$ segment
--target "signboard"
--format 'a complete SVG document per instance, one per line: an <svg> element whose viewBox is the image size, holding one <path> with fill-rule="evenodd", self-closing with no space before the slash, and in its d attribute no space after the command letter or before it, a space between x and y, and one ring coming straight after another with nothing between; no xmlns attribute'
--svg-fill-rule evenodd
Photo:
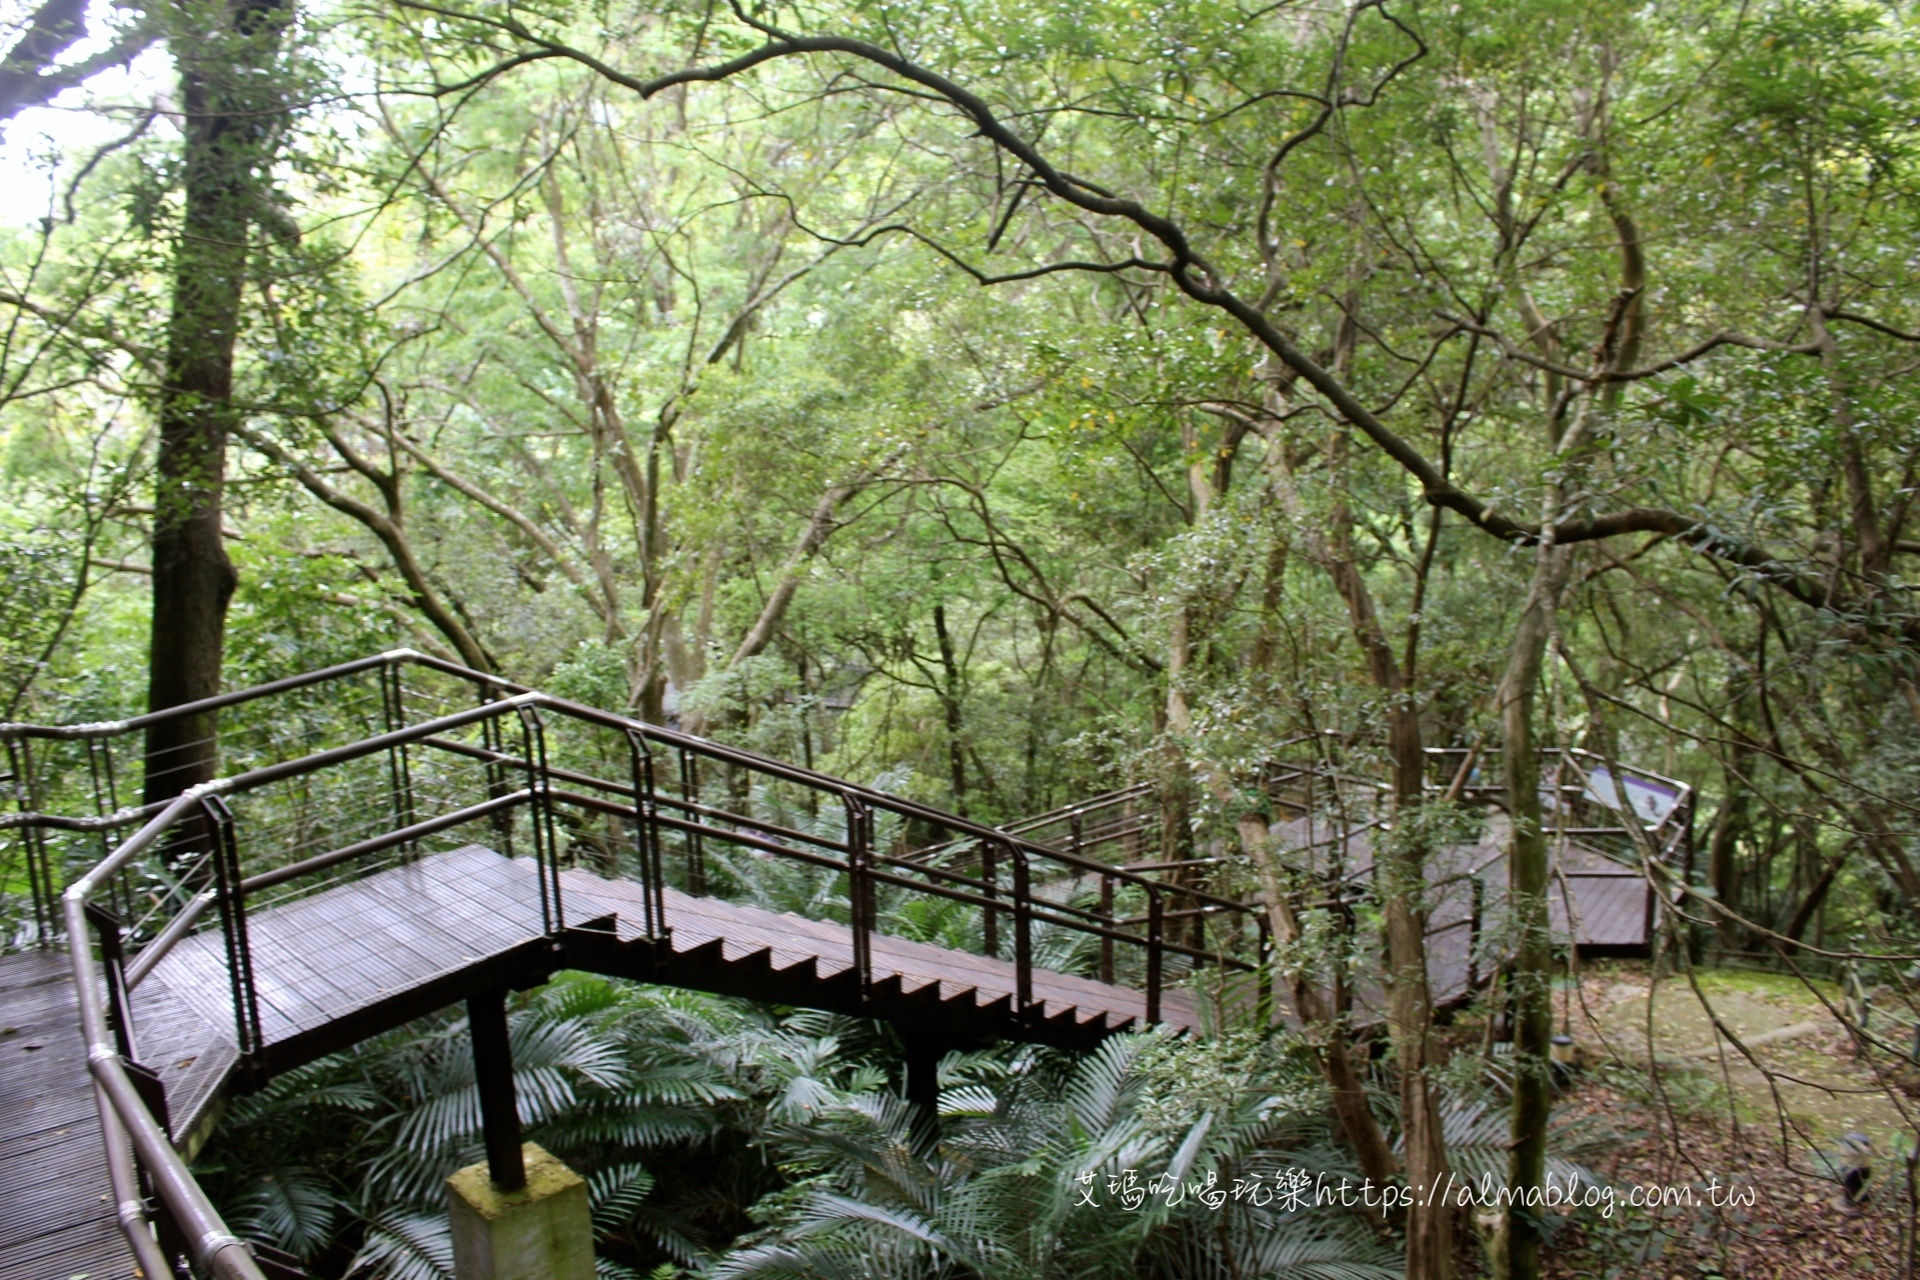
<svg viewBox="0 0 1920 1280"><path fill-rule="evenodd" d="M1679 801L1680 793L1674 786L1642 776L1628 775L1619 790L1623 790L1627 804L1648 826L1655 826L1664 821ZM1621 809L1620 797L1610 770L1603 764L1590 770L1584 790L1584 797L1614 810Z"/></svg>

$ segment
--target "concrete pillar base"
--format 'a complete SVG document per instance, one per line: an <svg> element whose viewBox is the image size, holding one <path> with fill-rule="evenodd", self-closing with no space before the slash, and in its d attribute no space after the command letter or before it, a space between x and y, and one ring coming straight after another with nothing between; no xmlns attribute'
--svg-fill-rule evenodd
<svg viewBox="0 0 1920 1280"><path fill-rule="evenodd" d="M532 1142L522 1146L527 1182L522 1189L506 1193L491 1181L485 1161L462 1169L448 1179L448 1197L456 1280L594 1280L595 1269L588 1194L585 1182L564 1164Z"/></svg>

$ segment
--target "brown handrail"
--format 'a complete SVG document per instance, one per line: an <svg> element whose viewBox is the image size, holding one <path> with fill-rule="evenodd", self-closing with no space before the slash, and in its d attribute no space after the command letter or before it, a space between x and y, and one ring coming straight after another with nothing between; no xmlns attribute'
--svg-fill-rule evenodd
<svg viewBox="0 0 1920 1280"><path fill-rule="evenodd" d="M513 693L528 692L526 688L497 676L453 664L413 650L402 648L301 674L124 719L59 726L30 723L0 723L0 740L19 738L78 740L119 736L141 731L156 724L249 702L370 670L403 663L428 666Z"/></svg>
<svg viewBox="0 0 1920 1280"><path fill-rule="evenodd" d="M102 1118L110 1182L117 1205L119 1223L145 1273L163 1276L172 1273L151 1234L137 1181L118 1139L123 1131L184 1236L195 1265L224 1280L266 1280L246 1243L232 1234L134 1088L106 1021L99 994L99 978L84 911L92 891L151 845L167 828L200 802L200 788L182 794L63 894L80 1023Z"/></svg>
<svg viewBox="0 0 1920 1280"><path fill-rule="evenodd" d="M528 790L524 789L472 805L371 838L242 879L239 888L248 894L279 885L317 871L407 843L527 803L532 797Z"/></svg>

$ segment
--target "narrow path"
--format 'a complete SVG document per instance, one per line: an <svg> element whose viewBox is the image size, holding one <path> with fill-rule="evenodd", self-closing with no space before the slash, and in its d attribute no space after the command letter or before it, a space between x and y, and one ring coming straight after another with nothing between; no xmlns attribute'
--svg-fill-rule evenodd
<svg viewBox="0 0 1920 1280"><path fill-rule="evenodd" d="M135 1273L126 1245L119 1231L108 1186L98 1112L88 1076L68 957L62 953L39 951L0 957L0 1277L10 1280L125 1280Z"/></svg>

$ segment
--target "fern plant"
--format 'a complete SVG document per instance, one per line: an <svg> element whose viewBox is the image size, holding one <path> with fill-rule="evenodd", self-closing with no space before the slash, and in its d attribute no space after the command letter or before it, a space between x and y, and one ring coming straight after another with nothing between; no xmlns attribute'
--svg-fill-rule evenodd
<svg viewBox="0 0 1920 1280"><path fill-rule="evenodd" d="M1327 1135L1318 1077L1283 1039L1182 1040L1152 1033L1117 1037L1083 1058L1023 1047L949 1055L942 1067L942 1139L931 1143L906 1104L888 1089L887 1040L870 1023L806 1011L780 1016L744 1003L567 974L509 1011L518 1092L527 1133L588 1177L604 1280L630 1280L660 1262L700 1276L918 1277L1289 1276L1382 1280L1395 1273L1393 1249L1371 1225L1342 1210L1263 1203L1234 1189L1275 1184L1284 1168L1351 1174ZM381 1280L442 1280L451 1273L442 1181L454 1169L482 1158L480 1125L464 1019L443 1016L293 1072L237 1105L201 1168L235 1224L308 1260L313 1272ZM1204 1191L1116 1205L1111 1187L1151 1180Z"/></svg>
<svg viewBox="0 0 1920 1280"><path fill-rule="evenodd" d="M480 1113L464 1017L442 1015L281 1076L260 1093L236 1102L200 1169L236 1226L326 1270L403 1280L431 1280L451 1274L443 1181L452 1171L483 1158ZM588 1176L597 1235L623 1253L661 1255L691 1264L705 1254L700 1231L652 1201L653 1161L678 1159L728 1128L728 1109L746 1102L731 1049L737 1042L778 1035L770 1020L735 1002L569 974L517 1002L509 1016L517 1095L525 1133Z"/></svg>
<svg viewBox="0 0 1920 1280"><path fill-rule="evenodd" d="M849 1280L857 1277L973 1277L1018 1280L1073 1276L1217 1278L1280 1275L1346 1280L1385 1280L1398 1274L1397 1255L1379 1233L1347 1212L1299 1204L1283 1208L1234 1192L1270 1181L1282 1165L1338 1174L1347 1170L1327 1139L1318 1087L1298 1060L1265 1042L1189 1042L1144 1034L1116 1037L1076 1062L1046 1051L1020 1050L1009 1063L978 1055L946 1060L941 1103L945 1137L930 1145L919 1138L907 1107L890 1093L855 1095L802 1124L776 1126L765 1141L796 1182L760 1208L768 1224L708 1269L714 1280ZM1112 1188L1148 1184L1177 1188L1126 1207L1112 1198Z"/></svg>

